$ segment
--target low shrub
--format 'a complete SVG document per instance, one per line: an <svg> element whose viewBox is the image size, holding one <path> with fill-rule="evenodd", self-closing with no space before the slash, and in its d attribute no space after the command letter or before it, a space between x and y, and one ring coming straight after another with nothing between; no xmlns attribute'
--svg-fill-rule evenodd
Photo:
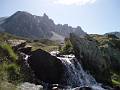
<svg viewBox="0 0 120 90"><path fill-rule="evenodd" d="M63 47L59 47L61 53L64 54L72 54L73 52L73 47L69 39L65 39L65 45Z"/></svg>
<svg viewBox="0 0 120 90"><path fill-rule="evenodd" d="M15 84L20 81L20 67L16 64L9 64L6 69L8 75L8 79L10 83L11 82Z"/></svg>
<svg viewBox="0 0 120 90"><path fill-rule="evenodd" d="M14 84L17 84L22 81L20 70L20 66L14 63L10 64L7 62L2 62L4 63L0 64L0 81L7 81Z"/></svg>
<svg viewBox="0 0 120 90"><path fill-rule="evenodd" d="M8 44L4 43L5 44L0 45L1 50L2 48L2 54L4 51L5 57L7 57L15 62L16 62L16 61L18 58L17 54L13 51L12 47Z"/></svg>

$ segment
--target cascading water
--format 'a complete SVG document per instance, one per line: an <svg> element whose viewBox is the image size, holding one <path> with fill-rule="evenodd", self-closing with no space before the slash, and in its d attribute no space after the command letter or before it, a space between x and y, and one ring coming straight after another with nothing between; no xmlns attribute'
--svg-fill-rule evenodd
<svg viewBox="0 0 120 90"><path fill-rule="evenodd" d="M67 80L67 84L72 87L90 87L94 90L106 90L102 88L99 83L95 82L97 81L92 77L93 76L84 71L81 65L75 57L74 55L64 55L61 57L56 57L60 59L65 66L66 67L66 71L64 76L63 83L65 81L66 82ZM56 56L55 55L55 51L54 54L52 52L52 55Z"/></svg>
<svg viewBox="0 0 120 90"><path fill-rule="evenodd" d="M80 89L76 89L76 87L81 87L79 88L84 87L89 87L93 90L106 90L104 89L103 89L99 83L97 83L95 79L88 73L84 71L81 65L75 57L74 55L63 55L59 57L56 57L61 60L65 67L66 72L65 72L62 82L64 82L62 83L67 82L67 85L71 87L68 87L68 89L62 89L65 90L82 90ZM29 68L30 67L28 63L28 57L30 56L26 55L25 54L24 60L25 58L25 63L24 61L25 65ZM58 50L57 52L53 51L55 52L51 52L51 55L56 56L58 54ZM47 88L47 83L45 83L45 84ZM82 89L85 90L90 90L88 89ZM35 77L34 74L33 75L32 73L33 77ZM47 90L46 88L45 90Z"/></svg>

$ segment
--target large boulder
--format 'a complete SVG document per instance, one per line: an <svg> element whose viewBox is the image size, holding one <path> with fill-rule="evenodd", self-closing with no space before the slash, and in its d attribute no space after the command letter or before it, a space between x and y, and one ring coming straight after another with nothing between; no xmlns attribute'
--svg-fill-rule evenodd
<svg viewBox="0 0 120 90"><path fill-rule="evenodd" d="M105 84L109 84L111 83L111 79L109 70L109 66L108 62L104 58L101 51L100 50L97 45L95 41L93 40L91 40L87 38L81 38L75 35L76 34L71 34L70 37L71 43L72 43L76 58L77 58L82 65L84 69L89 70L92 75L94 76L97 81Z"/></svg>
<svg viewBox="0 0 120 90"><path fill-rule="evenodd" d="M59 83L61 79L63 74L64 74L64 67L61 61L47 52L40 49L37 50L32 52L31 51L31 55L28 59L28 62L30 66L34 72L37 78L42 81L46 83L53 84Z"/></svg>

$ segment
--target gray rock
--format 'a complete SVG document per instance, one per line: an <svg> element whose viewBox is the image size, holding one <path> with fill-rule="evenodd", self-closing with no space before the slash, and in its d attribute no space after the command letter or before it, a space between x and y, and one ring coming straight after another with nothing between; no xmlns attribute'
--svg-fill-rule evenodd
<svg viewBox="0 0 120 90"><path fill-rule="evenodd" d="M82 65L84 69L89 70L91 74L95 77L97 81L107 84L111 83L110 73L109 70L109 66L105 59L104 58L101 51L100 50L97 45L95 41L89 40L85 38L80 38L77 36L73 34L71 34L70 39L74 49L75 54L77 58Z"/></svg>
<svg viewBox="0 0 120 90"><path fill-rule="evenodd" d="M110 35L114 35L119 38L120 38L120 32L112 32L104 34L106 36Z"/></svg>
<svg viewBox="0 0 120 90"><path fill-rule="evenodd" d="M19 86L17 87L21 90L43 90L43 86L41 85L37 85L26 82L24 83L23 83Z"/></svg>

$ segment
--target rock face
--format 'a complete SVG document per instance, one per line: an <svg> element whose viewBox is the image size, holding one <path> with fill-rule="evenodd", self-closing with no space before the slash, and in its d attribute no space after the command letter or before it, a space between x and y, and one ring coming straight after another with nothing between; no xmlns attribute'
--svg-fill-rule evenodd
<svg viewBox="0 0 120 90"><path fill-rule="evenodd" d="M8 17L0 17L0 24L4 23L7 18Z"/></svg>
<svg viewBox="0 0 120 90"><path fill-rule="evenodd" d="M106 36L110 35L114 35L119 38L120 38L120 32L112 32L104 34Z"/></svg>
<svg viewBox="0 0 120 90"><path fill-rule="evenodd" d="M0 28L0 32L4 32L4 30L1 26Z"/></svg>
<svg viewBox="0 0 120 90"><path fill-rule="evenodd" d="M99 47L104 54L105 58L106 56L107 58L110 63L112 73L113 71L117 73L120 73L120 39L115 36L115 35L112 34L107 36L101 35L91 35L91 37L97 41Z"/></svg>
<svg viewBox="0 0 120 90"><path fill-rule="evenodd" d="M74 33L73 32L77 34L82 37L83 36L87 34L82 30L83 29L79 26L78 26L75 28L72 27L67 24L61 25L63 24L59 24L55 26L55 32L63 36L68 38L70 35L70 33Z"/></svg>
<svg viewBox="0 0 120 90"><path fill-rule="evenodd" d="M73 46L76 57L83 66L83 68L89 70L91 74L95 77L98 82L103 82L101 83L109 84L111 81L109 70L109 66L107 62L102 55L102 53L98 47L97 46L96 42L94 41L83 38L80 38L73 34L71 34L70 39Z"/></svg>
<svg viewBox="0 0 120 90"><path fill-rule="evenodd" d="M50 54L40 49L37 50L32 52L30 58L29 56L28 62L30 66L34 72L37 78L42 81L46 83L53 84L59 83L61 79L64 72L64 67L61 61L55 57L50 55Z"/></svg>
<svg viewBox="0 0 120 90"><path fill-rule="evenodd" d="M63 41L63 37L66 38L64 37L69 37L69 34L73 32L78 33L76 34L82 35L87 34L78 26L77 28L73 28L73 27L66 25L68 24L62 25L60 24L56 25L52 19L51 19L45 14L42 16L36 16L26 12L20 11L17 12L11 16L6 19L5 18L5 22L1 23L1 28L3 28L5 32L7 32L13 34L17 36L19 36L35 39L51 39L55 40L54 39L60 40L62 39Z"/></svg>

